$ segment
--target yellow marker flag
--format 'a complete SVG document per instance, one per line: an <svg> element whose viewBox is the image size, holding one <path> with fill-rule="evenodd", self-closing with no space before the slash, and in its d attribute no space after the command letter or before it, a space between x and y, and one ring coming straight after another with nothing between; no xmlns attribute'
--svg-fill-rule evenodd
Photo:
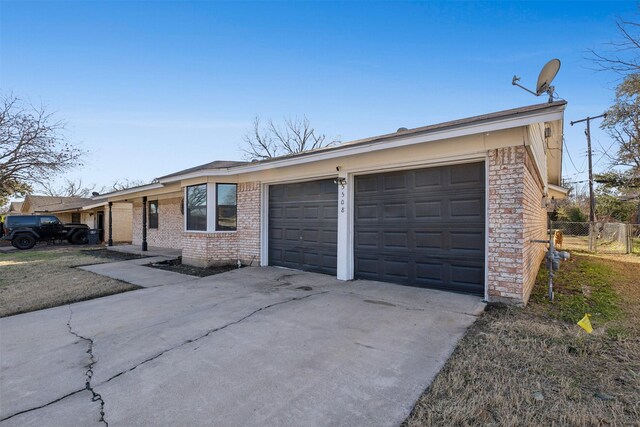
<svg viewBox="0 0 640 427"><path fill-rule="evenodd" d="M577 326L578 325L584 329L587 333L592 333L593 329L591 323L589 319L591 315L589 314L585 314L585 315L581 320L577 322Z"/></svg>

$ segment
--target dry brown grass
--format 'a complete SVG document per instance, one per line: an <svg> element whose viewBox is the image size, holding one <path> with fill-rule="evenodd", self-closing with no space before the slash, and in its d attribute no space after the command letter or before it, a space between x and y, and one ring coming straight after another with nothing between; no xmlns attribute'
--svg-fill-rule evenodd
<svg viewBox="0 0 640 427"><path fill-rule="evenodd" d="M91 256L76 247L64 247L38 251L13 251L6 254L0 254L0 317L12 315L128 291L139 287L127 283L101 276L75 268L75 266L109 262L113 260Z"/></svg>
<svg viewBox="0 0 640 427"><path fill-rule="evenodd" d="M474 426L479 425L513 426L568 425L575 426L640 425L640 330L638 323L640 304L640 264L618 260L578 257L580 261L596 263L613 272L611 286L619 296L617 316L610 321L595 325L594 334L588 335L573 322L556 320L548 305L532 301L527 308L490 307L469 331L432 385L419 400L405 425L409 426L440 425Z"/></svg>

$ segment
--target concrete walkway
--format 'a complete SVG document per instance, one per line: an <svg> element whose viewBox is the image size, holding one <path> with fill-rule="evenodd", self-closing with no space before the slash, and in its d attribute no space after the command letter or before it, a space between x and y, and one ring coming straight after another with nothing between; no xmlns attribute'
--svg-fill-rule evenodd
<svg viewBox="0 0 640 427"><path fill-rule="evenodd" d="M478 297L364 281L340 282L329 276L268 267L250 267L169 286L159 286L0 319L0 426L48 425L171 426L179 425L280 426L393 426L401 423L455 348L456 344L484 307Z"/></svg>
<svg viewBox="0 0 640 427"><path fill-rule="evenodd" d="M80 269L123 281L136 285L144 287L151 287L182 283L198 279L198 277L168 271L146 266L149 264L175 259L176 258L161 256L152 257L123 261L85 266L79 267Z"/></svg>

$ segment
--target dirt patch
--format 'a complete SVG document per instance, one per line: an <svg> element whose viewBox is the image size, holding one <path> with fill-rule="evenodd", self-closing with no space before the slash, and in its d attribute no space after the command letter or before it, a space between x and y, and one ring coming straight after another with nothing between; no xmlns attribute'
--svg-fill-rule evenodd
<svg viewBox="0 0 640 427"><path fill-rule="evenodd" d="M138 255L134 254L126 253L115 251L104 248L97 249L83 249L82 253L89 255L93 257L97 257L115 261L125 261L130 260L147 258L147 256Z"/></svg>
<svg viewBox="0 0 640 427"><path fill-rule="evenodd" d="M628 261L576 256L571 264L563 264L556 277L556 295L568 295L569 307L559 308L535 297L525 309L502 306L490 306L467 333L444 368L419 400L410 416L405 422L405 426L444 425L470 426L475 425L518 426L563 425L598 426L605 425L638 425L640 410L637 392L640 388L640 336L637 323L640 300L640 265ZM603 315L595 317L593 334L588 334L575 324L579 318L567 319L578 315L585 306L602 311ZM545 280L539 280L535 292L545 295ZM581 292L583 287L589 289L588 293Z"/></svg>
<svg viewBox="0 0 640 427"><path fill-rule="evenodd" d="M75 246L68 246L45 251L14 251L0 255L0 317L8 316L61 305L137 289L137 286L74 268L78 265L96 264L109 262L108 259L91 256Z"/></svg>
<svg viewBox="0 0 640 427"><path fill-rule="evenodd" d="M149 264L147 266L173 272L200 277L205 277L223 273L239 268L235 265L227 265L207 267L205 268L190 266L182 263L180 256L178 259Z"/></svg>

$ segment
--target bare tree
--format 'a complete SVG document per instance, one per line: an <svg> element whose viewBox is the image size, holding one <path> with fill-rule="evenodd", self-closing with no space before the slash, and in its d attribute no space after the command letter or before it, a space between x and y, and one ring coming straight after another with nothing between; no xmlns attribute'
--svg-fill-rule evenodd
<svg viewBox="0 0 640 427"><path fill-rule="evenodd" d="M0 103L0 205L10 196L16 195L20 196L31 190L36 177L41 181L48 179L79 164L82 153L79 149L68 143L64 135L65 123L55 120L52 114L47 112L43 107L36 107L26 104L12 94L1 98Z"/></svg>
<svg viewBox="0 0 640 427"><path fill-rule="evenodd" d="M620 35L620 39L607 44L607 48L600 51L589 49L593 61L596 65L597 69L604 71L612 71L624 75L640 71L640 58L637 53L640 48L640 39L639 35L640 29L640 24L628 21L618 20L616 24Z"/></svg>
<svg viewBox="0 0 640 427"><path fill-rule="evenodd" d="M90 197L95 188L95 184L90 186L83 186L82 180L80 179L76 181L66 179L63 185L56 186L50 181L39 181L34 185L34 189L37 193L49 196L64 197Z"/></svg>
<svg viewBox="0 0 640 427"><path fill-rule="evenodd" d="M242 151L248 160L272 158L280 155L293 154L328 146L339 144L340 139L330 139L324 134L317 133L306 116L301 119L284 119L283 125L277 125L271 119L263 127L259 117L254 118L252 129L243 136L244 146Z"/></svg>
<svg viewBox="0 0 640 427"><path fill-rule="evenodd" d="M102 187L99 192L100 194L105 193L124 190L130 188L139 186L147 184L147 182L142 180L131 180L126 178L124 179L119 179L115 181L111 184L107 186Z"/></svg>
<svg viewBox="0 0 640 427"><path fill-rule="evenodd" d="M601 127L610 137L617 150L605 153L611 167L607 172L595 175L596 180L599 184L596 206L600 216L605 211L620 220L626 220L630 204L619 200L620 196L630 196L637 197L640 186L640 23L618 20L616 25L620 36L619 40L609 43L608 48L602 52L591 51L592 59L600 70L617 73L623 77L615 89L615 102L607 111ZM640 204L636 204L639 212Z"/></svg>

